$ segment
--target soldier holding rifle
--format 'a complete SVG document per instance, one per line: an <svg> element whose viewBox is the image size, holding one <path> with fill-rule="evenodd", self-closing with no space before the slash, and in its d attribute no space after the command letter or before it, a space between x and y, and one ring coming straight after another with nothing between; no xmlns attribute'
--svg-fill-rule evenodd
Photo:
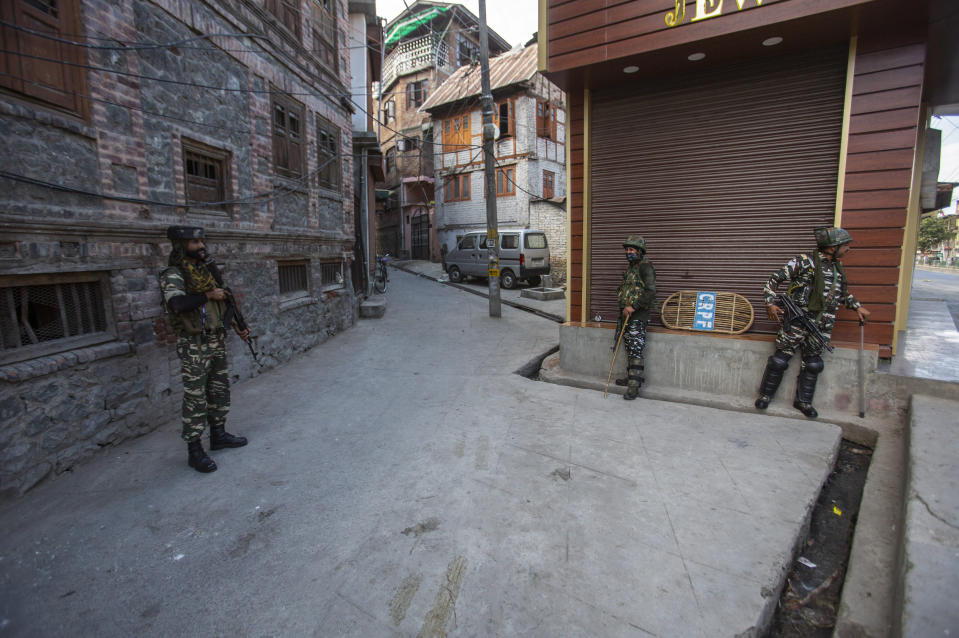
<svg viewBox="0 0 959 638"><path fill-rule="evenodd" d="M225 288L214 264L208 260L202 227L170 226L166 232L173 245L167 267L160 272L159 277L163 305L177 338L177 354L181 360L183 385L182 420L182 437L188 444L188 464L200 472L206 473L217 470L216 464L204 451L201 440L206 424L210 426L210 450L245 446L248 439L225 432L225 420L230 407L230 393L226 346L226 329L229 325L249 344L249 329L235 311L235 303L229 290Z"/></svg>
<svg viewBox="0 0 959 638"><path fill-rule="evenodd" d="M852 238L845 229L834 227L821 227L814 230L818 249L812 256L805 254L796 256L771 275L764 288L764 296L769 318L781 323L777 336L775 353L768 358L755 406L761 410L766 409L779 386L792 355L801 350L802 362L798 378L794 406L810 419L819 416L812 403L818 376L825 367L821 354L824 349L833 350L829 344L837 310L840 304L857 313L862 323L870 314L847 289L847 281L841 261L842 257L849 251ZM786 281L790 282L787 292L777 295L776 289Z"/></svg>

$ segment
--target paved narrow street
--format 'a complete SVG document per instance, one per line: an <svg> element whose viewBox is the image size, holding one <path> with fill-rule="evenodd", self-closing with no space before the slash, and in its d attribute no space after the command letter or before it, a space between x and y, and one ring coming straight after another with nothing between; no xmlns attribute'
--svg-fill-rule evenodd
<svg viewBox="0 0 959 638"><path fill-rule="evenodd" d="M558 343L557 323L507 306L500 320L487 317L487 300L404 272L392 272L386 317L362 321L284 367L235 385L229 429L252 439L248 447L212 453L220 470L207 476L189 470L177 423L158 413L166 424L152 434L107 450L81 467L47 482L0 512L0 636L685 636L735 636L768 624L799 534L836 454L841 432L835 425L639 399L635 401L521 378L513 372Z"/></svg>

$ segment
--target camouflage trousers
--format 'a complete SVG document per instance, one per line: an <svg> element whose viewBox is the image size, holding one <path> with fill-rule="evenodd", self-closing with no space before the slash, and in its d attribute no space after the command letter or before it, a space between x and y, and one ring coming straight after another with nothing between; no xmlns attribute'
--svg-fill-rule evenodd
<svg viewBox="0 0 959 638"><path fill-rule="evenodd" d="M182 418L182 438L188 442L198 440L202 435L207 424L214 428L224 426L230 405L230 390L225 337L225 333L221 331L216 333L200 336L177 338L177 353L181 361L181 369L183 385Z"/></svg>
<svg viewBox="0 0 959 638"><path fill-rule="evenodd" d="M819 356L824 349L798 322L792 325L788 331L780 327L776 340L776 348L792 356L801 349L802 357ZM831 333L835 323L835 312L824 312L818 326L827 341L831 339Z"/></svg>
<svg viewBox="0 0 959 638"><path fill-rule="evenodd" d="M626 353L628 358L642 359L646 343L648 320L638 319L631 319L626 322L625 333L622 338ZM615 338L619 339L620 334L619 331L623 329L621 318Z"/></svg>

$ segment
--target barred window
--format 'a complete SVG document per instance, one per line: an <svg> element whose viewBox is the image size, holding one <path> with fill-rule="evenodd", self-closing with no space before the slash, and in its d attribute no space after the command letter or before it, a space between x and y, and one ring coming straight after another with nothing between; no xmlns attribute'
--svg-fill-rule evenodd
<svg viewBox="0 0 959 638"><path fill-rule="evenodd" d="M308 260L299 261L284 262L278 263L279 289L281 294L289 294L301 292L308 292L309 288Z"/></svg>
<svg viewBox="0 0 959 638"><path fill-rule="evenodd" d="M71 273L67 274L0 278L0 362L16 361L61 351L109 338L108 330L112 329L105 304L103 273Z"/></svg>
<svg viewBox="0 0 959 638"><path fill-rule="evenodd" d="M337 261L335 262L325 262L321 263L321 268L322 286L324 290L344 288L343 261Z"/></svg>

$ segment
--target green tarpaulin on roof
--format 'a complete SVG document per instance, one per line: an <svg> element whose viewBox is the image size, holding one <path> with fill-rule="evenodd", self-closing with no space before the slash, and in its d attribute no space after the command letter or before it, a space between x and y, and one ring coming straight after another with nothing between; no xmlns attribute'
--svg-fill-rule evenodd
<svg viewBox="0 0 959 638"><path fill-rule="evenodd" d="M426 24L443 13L449 11L451 7L443 7L437 6L429 9L394 25L387 34L385 46L388 46L395 42L399 41L404 36L414 31L421 26Z"/></svg>

